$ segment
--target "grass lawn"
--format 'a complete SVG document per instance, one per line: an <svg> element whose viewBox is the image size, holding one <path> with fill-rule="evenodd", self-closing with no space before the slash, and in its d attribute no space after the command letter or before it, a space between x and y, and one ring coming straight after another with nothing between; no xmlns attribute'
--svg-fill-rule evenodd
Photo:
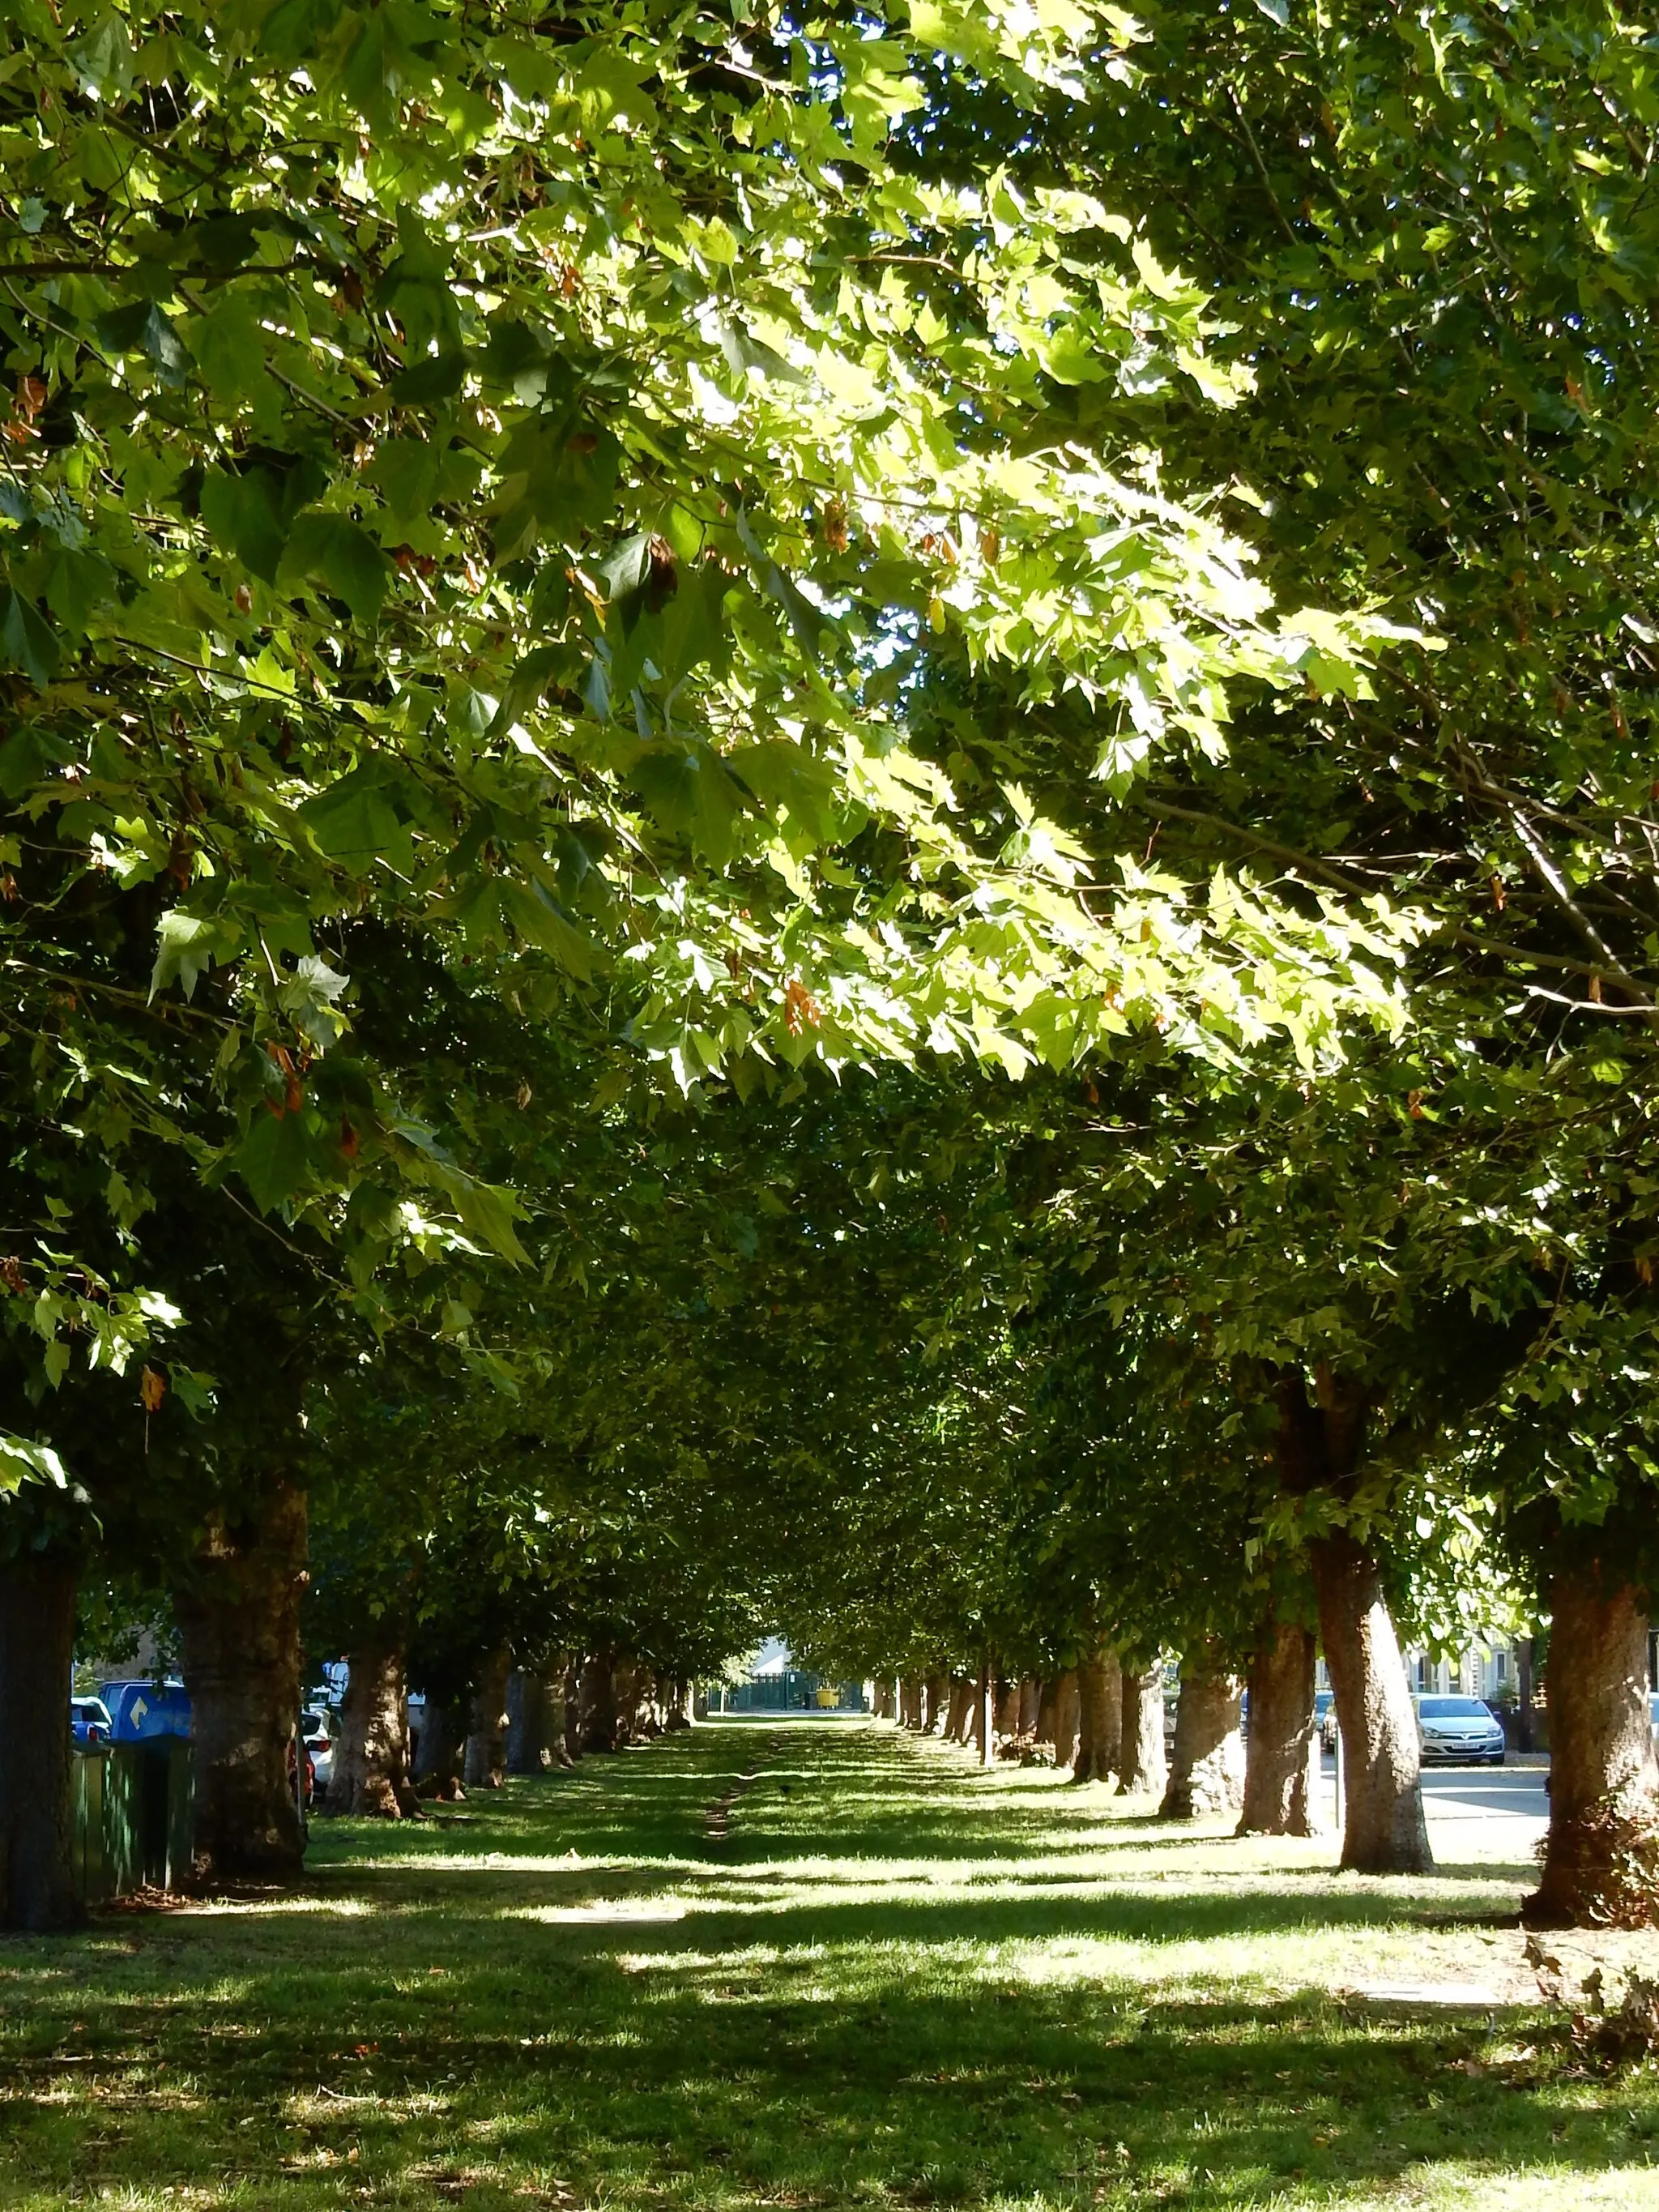
<svg viewBox="0 0 1659 2212"><path fill-rule="evenodd" d="M1586 2074L1544 2020L1511 1917L1530 1869L1471 1864L1422 1881L1337 1877L1332 1844L1235 1844L1211 1828L1163 1828L1140 1809L1038 1771L979 1771L963 1753L870 1723L726 1722L543 1782L520 1783L423 1825L319 1824L303 1894L109 1915L71 1939L0 1939L0 2207L469 2207L484 2212L542 2207L1659 2207L1659 2075ZM1402 1981L1478 1983L1497 2000L1467 2010L1357 1997L1360 1985ZM1569 1963L1654 1957L1648 1938L1560 1947Z"/></svg>

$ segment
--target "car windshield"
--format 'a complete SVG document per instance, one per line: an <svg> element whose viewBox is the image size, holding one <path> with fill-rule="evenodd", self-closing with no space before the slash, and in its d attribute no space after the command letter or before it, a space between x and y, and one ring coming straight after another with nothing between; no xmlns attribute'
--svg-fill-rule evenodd
<svg viewBox="0 0 1659 2212"><path fill-rule="evenodd" d="M1439 1697L1422 1698L1419 1710L1424 1719L1472 1719L1490 1720L1492 1717L1485 1704L1473 1698Z"/></svg>

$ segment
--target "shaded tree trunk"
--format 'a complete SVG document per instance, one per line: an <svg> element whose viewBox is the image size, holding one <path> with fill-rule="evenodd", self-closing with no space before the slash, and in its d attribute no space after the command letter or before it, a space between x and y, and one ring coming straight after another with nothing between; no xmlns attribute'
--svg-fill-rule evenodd
<svg viewBox="0 0 1659 2212"><path fill-rule="evenodd" d="M927 1678L923 1732L930 1735L945 1733L951 1693L951 1678L946 1674L938 1674Z"/></svg>
<svg viewBox="0 0 1659 2212"><path fill-rule="evenodd" d="M1074 1782L1103 1781L1116 1776L1121 1770L1123 1723L1122 1680L1121 1664L1115 1650L1105 1646L1080 1659L1077 1673L1079 1693L1079 1738L1072 1776Z"/></svg>
<svg viewBox="0 0 1659 2212"><path fill-rule="evenodd" d="M1534 1693L1534 1643L1531 1636L1518 1639L1516 1648L1517 1700L1517 1748L1523 1753L1531 1753L1535 1747Z"/></svg>
<svg viewBox="0 0 1659 2212"><path fill-rule="evenodd" d="M1162 1664L1156 1663L1143 1669L1125 1668L1122 1675L1122 1758L1120 1782L1126 1795L1156 1795L1161 1798L1167 1781L1164 1731L1164 1707Z"/></svg>
<svg viewBox="0 0 1659 2212"><path fill-rule="evenodd" d="M615 1654L605 1652L590 1655L582 1664L580 1677L580 1739L583 1750L613 1753L618 1748L619 1721L616 1701Z"/></svg>
<svg viewBox="0 0 1659 2212"><path fill-rule="evenodd" d="M582 1666L580 1656L573 1654L565 1669L564 1680L564 1715L566 1763L573 1765L581 1755L583 1747L580 1692Z"/></svg>
<svg viewBox="0 0 1659 2212"><path fill-rule="evenodd" d="M1188 1653L1183 1664L1172 1754L1161 1811L1172 1819L1212 1818L1238 1814L1243 1797L1245 1757L1241 1730L1241 1683L1227 1668L1219 1646L1212 1641Z"/></svg>
<svg viewBox="0 0 1659 2212"><path fill-rule="evenodd" d="M995 1726L997 1737L1005 1740L1012 1738L1018 1733L1020 1697L1018 1682L1005 1681L998 1685Z"/></svg>
<svg viewBox="0 0 1659 2212"><path fill-rule="evenodd" d="M1622 1585L1616 1571L1592 1564L1553 1576L1549 1589L1553 1620L1547 1671L1551 1766L1550 1820L1540 1887L1522 1907L1526 1919L1535 1925L1648 1924L1659 1909L1659 1771L1656 1771L1648 1703L1648 1618L1634 1591Z"/></svg>
<svg viewBox="0 0 1659 2212"><path fill-rule="evenodd" d="M1432 1866L1421 1801L1418 1723L1376 1559L1345 1530L1338 1529L1309 1544L1322 1638L1343 1743L1345 1808L1342 1867L1364 1872L1425 1872ZM1282 1371L1278 1389L1279 1469L1285 1489L1299 1497L1322 1489L1340 1499L1352 1493L1363 1448L1367 1407L1359 1387L1322 1370L1314 1404L1300 1368Z"/></svg>
<svg viewBox="0 0 1659 2212"><path fill-rule="evenodd" d="M238 1519L218 1518L174 1596L185 1684L191 1703L195 1774L195 1864L199 1875L221 1879L293 1880L302 1869L304 1837L289 1762L300 1709L299 1602L306 1580L307 1510L305 1493L295 1484L279 1480Z"/></svg>
<svg viewBox="0 0 1659 2212"><path fill-rule="evenodd" d="M919 1677L902 1677L899 1684L899 1720L902 1726L920 1732L923 1725L924 1685Z"/></svg>
<svg viewBox="0 0 1659 2212"><path fill-rule="evenodd" d="M1055 1766L1072 1766L1077 1755L1080 1719L1080 1696L1076 1672L1070 1670L1059 1677L1055 1684L1054 1734Z"/></svg>
<svg viewBox="0 0 1659 2212"><path fill-rule="evenodd" d="M1238 1832L1307 1837L1317 1832L1318 1749L1315 1730L1316 1641L1311 1632L1296 1624L1279 1622L1253 1658L1249 1677L1249 1725L1246 1744L1244 1794Z"/></svg>
<svg viewBox="0 0 1659 2212"><path fill-rule="evenodd" d="M1036 1738L1041 1704L1042 1685L1036 1677L1022 1678L1019 1686L1019 1703L1016 1732L1022 1736Z"/></svg>
<svg viewBox="0 0 1659 2212"><path fill-rule="evenodd" d="M461 1778L465 1732L463 1717L464 1705L435 1699L428 1695L416 1761L416 1779L419 1793L447 1802L463 1802L465 1792Z"/></svg>
<svg viewBox="0 0 1659 2212"><path fill-rule="evenodd" d="M1421 1797L1419 1747L1416 1717L1401 1655L1375 1559L1344 1532L1316 1540L1310 1547L1322 1639L1343 1744L1344 1816L1342 1868L1367 1872L1425 1872L1432 1867Z"/></svg>
<svg viewBox="0 0 1659 2212"><path fill-rule="evenodd" d="M506 1772L518 1777L539 1775L544 1771L549 1762L546 1740L548 1719L544 1682L538 1673L516 1667L508 1672L506 1687L507 1726L505 1759Z"/></svg>
<svg viewBox="0 0 1659 2212"><path fill-rule="evenodd" d="M342 1731L337 1744L324 1809L330 1814L394 1819L418 1814L419 1808L410 1771L409 1725L403 1651L399 1646L384 1643L357 1645L348 1653L348 1682L341 1712Z"/></svg>
<svg viewBox="0 0 1659 2212"><path fill-rule="evenodd" d="M1034 1728L1034 1741L1053 1747L1056 1739L1056 1711L1059 1676L1042 1678L1039 1683L1036 1720Z"/></svg>
<svg viewBox="0 0 1659 2212"><path fill-rule="evenodd" d="M945 1741L960 1743L966 1741L970 1726L974 1686L968 1677L952 1676L944 1732Z"/></svg>
<svg viewBox="0 0 1659 2212"><path fill-rule="evenodd" d="M28 1553L0 1564L0 1711L5 1714L5 1757L0 1763L0 1927L40 1932L69 1925L78 1917L71 1859L70 1698L78 1571L75 1556Z"/></svg>
<svg viewBox="0 0 1659 2212"><path fill-rule="evenodd" d="M491 1650L485 1658L471 1703L463 1768L464 1779L468 1788L500 1788L506 1773L506 1742L508 1723L507 1692L511 1656L505 1646Z"/></svg>

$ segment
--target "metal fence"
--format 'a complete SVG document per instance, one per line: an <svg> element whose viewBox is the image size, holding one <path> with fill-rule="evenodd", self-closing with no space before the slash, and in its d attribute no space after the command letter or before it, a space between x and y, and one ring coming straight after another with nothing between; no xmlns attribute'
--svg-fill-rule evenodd
<svg viewBox="0 0 1659 2212"><path fill-rule="evenodd" d="M725 1687L718 1710L733 1713L816 1710L861 1712L866 1710L862 1682L826 1683L817 1674L799 1670L786 1670L778 1674L755 1677L744 1684Z"/></svg>

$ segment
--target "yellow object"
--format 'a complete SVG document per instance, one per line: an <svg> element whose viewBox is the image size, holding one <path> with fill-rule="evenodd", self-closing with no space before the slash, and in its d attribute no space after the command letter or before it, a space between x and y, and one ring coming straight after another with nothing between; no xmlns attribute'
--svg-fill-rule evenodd
<svg viewBox="0 0 1659 2212"><path fill-rule="evenodd" d="M816 1701L818 1708L826 1710L836 1708L839 1702L838 1691L821 1686L816 1692Z"/></svg>

